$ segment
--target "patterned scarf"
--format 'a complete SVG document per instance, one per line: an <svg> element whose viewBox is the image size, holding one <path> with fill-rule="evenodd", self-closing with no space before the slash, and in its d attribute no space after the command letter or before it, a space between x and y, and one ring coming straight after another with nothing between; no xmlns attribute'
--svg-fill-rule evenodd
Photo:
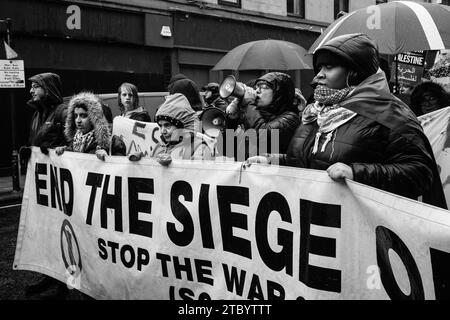
<svg viewBox="0 0 450 320"><path fill-rule="evenodd" d="M326 139L322 147L321 152L324 152L326 146L333 136L333 131L337 128L357 115L356 113L340 106L340 104L354 87L348 87L340 90L332 89L322 85L318 85L315 90L314 95L316 102L307 106L303 112L302 121L305 124L311 123L317 121L319 128L317 133L313 150L313 154L317 153L320 137L322 133L327 133Z"/></svg>
<svg viewBox="0 0 450 320"><path fill-rule="evenodd" d="M81 131L77 130L76 134L74 135L73 144L73 151L76 152L84 153L84 152L94 139L94 130L92 130L87 133L83 135Z"/></svg>

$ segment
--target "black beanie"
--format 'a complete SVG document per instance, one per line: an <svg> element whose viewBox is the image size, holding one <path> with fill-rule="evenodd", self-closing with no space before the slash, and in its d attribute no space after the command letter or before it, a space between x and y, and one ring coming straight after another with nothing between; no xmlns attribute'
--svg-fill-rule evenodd
<svg viewBox="0 0 450 320"><path fill-rule="evenodd" d="M314 52L313 59L313 64L316 72L320 62L322 59L329 58L334 59L340 64L335 64L346 67L355 71L356 75L353 79L351 85L357 85L368 77L376 73L379 68L379 54L377 46L375 42L365 35L361 33L357 33L353 34L347 34L333 38L320 47Z"/></svg>

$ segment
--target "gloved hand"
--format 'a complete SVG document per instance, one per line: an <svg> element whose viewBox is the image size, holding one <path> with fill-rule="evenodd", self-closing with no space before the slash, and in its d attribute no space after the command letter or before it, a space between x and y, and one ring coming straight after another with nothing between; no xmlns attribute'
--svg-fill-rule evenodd
<svg viewBox="0 0 450 320"><path fill-rule="evenodd" d="M239 100L240 99L236 98L227 106L226 111L226 113L229 119L236 119L239 115Z"/></svg>
<svg viewBox="0 0 450 320"><path fill-rule="evenodd" d="M43 154L48 155L49 153L48 149L49 147L49 143L45 142L41 144L40 149Z"/></svg>
<svg viewBox="0 0 450 320"><path fill-rule="evenodd" d="M105 157L108 155L106 151L106 150L100 148L98 149L97 149L95 153L98 159L104 161L105 161Z"/></svg>
<svg viewBox="0 0 450 320"><path fill-rule="evenodd" d="M133 152L135 153L131 153L128 155L128 159L131 161L138 161L145 155L141 152Z"/></svg>
<svg viewBox="0 0 450 320"><path fill-rule="evenodd" d="M257 98L257 95L256 90L242 83L241 85L243 86L245 90L244 95L242 99L242 105L254 104Z"/></svg>
<svg viewBox="0 0 450 320"><path fill-rule="evenodd" d="M30 157L31 155L31 147L26 146L22 146L19 150L19 155L21 160L22 160L26 163Z"/></svg>
<svg viewBox="0 0 450 320"><path fill-rule="evenodd" d="M172 161L170 154L159 154L161 155L157 155L155 158L157 162L164 166L169 166Z"/></svg>

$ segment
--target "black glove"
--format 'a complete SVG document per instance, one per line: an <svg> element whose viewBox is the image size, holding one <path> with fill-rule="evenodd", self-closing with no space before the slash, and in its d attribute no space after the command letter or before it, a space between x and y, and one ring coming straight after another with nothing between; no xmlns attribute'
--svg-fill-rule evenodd
<svg viewBox="0 0 450 320"><path fill-rule="evenodd" d="M49 149L49 144L44 142L44 143L41 144L40 149L43 154L47 155L49 154L48 147Z"/></svg>
<svg viewBox="0 0 450 320"><path fill-rule="evenodd" d="M19 149L19 154L21 161L22 159L25 163L27 162L31 155L31 147L23 146Z"/></svg>

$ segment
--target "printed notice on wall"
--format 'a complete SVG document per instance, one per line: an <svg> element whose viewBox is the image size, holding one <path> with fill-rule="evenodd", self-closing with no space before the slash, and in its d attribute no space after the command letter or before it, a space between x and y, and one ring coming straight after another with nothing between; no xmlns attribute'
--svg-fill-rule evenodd
<svg viewBox="0 0 450 320"><path fill-rule="evenodd" d="M0 60L0 88L25 88L25 81L24 64L24 60Z"/></svg>

